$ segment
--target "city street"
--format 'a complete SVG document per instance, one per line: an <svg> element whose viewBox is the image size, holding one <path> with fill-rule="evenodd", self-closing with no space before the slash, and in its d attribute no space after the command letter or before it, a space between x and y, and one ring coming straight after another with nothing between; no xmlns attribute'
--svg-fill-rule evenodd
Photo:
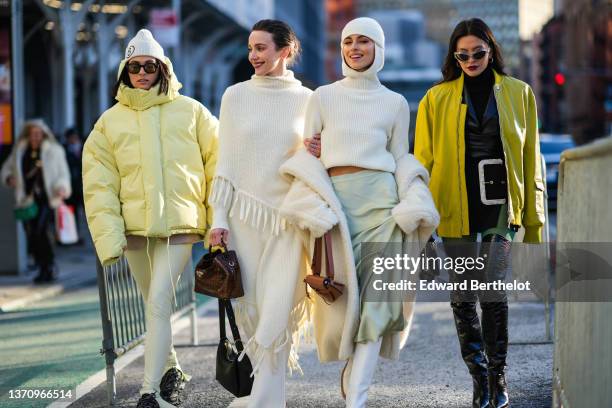
<svg viewBox="0 0 612 408"><path fill-rule="evenodd" d="M89 286L73 290L55 297L37 302L17 311L0 314L0 394L0 405L4 408L20 408L26 406L24 400L9 400L8 389L72 389L95 372L104 368L104 361L98 351L101 346L101 325L97 286ZM45 407L50 401L28 401L27 407Z"/></svg>
<svg viewBox="0 0 612 408"><path fill-rule="evenodd" d="M6 394L8 389L23 388L55 388L72 389L97 372L104 369L104 359L99 353L102 335L92 246L89 242L83 247L58 248L58 263L60 267L59 287L66 283L67 290L0 315L0 406L10 408L23 407L23 401L9 401ZM451 311L448 303L418 302L412 334L398 362L383 360L376 373L370 396L370 407L467 407L471 394L471 380L460 358ZM552 344L545 340L544 306L540 304L510 302L510 341L508 379L514 407L549 407L551 403ZM232 400L231 395L219 386L214 377L215 352L218 340L218 321L214 301L199 320L200 347L189 347L189 328L175 335L179 355L183 366L193 379L186 389L185 407L227 407ZM343 407L337 384L342 363L319 364L313 344L304 344L302 348L300 362L305 373L303 377L296 374L287 380L288 407ZM130 407L136 405L144 362L141 356L117 374L118 407ZM70 406L87 408L106 406L106 390L103 383ZM49 289L31 286L29 290L23 289L20 296L33 298L37 293L44 296ZM50 401L28 401L28 407L45 407ZM202 245L195 245L193 259L197 261L203 253ZM556 214L551 214L551 230L555 232ZM198 296L198 305L202 305L206 299Z"/></svg>
<svg viewBox="0 0 612 408"><path fill-rule="evenodd" d="M446 407L466 407L470 405L472 382L460 358L450 306L446 303L419 303L411 336L399 360L395 362L384 360L379 364L370 393L369 406L378 408L405 407L433 408ZM512 407L540 408L551 407L552 343L545 342L544 308L541 304L510 303L510 336L508 378ZM199 407L216 408L227 407L233 399L214 379L215 356L218 339L217 313L215 308L199 320L200 347L188 347L189 331L185 330L175 337L180 361L185 371L194 377L186 387L184 408ZM342 368L342 362L319 365L313 345L304 345L299 356L305 376L297 374L287 380L288 408L344 407L339 388L339 374ZM117 377L118 407L135 407L142 377L143 359L139 358L119 373ZM104 384L69 406L75 408L106 407L106 390Z"/></svg>
<svg viewBox="0 0 612 408"><path fill-rule="evenodd" d="M182 408L246 408L250 397L237 399L215 379L219 336L217 297L245 298L243 337L255 327L258 343L274 345L297 317L292 302L296 281L322 296L344 297L320 314L306 314L318 327L319 343L301 338L299 363L303 373L287 373L285 397L269 390L280 389L280 377L261 369L251 404L261 408L345 408L339 385L345 361L320 363L317 355L334 356L357 338L360 343L355 372L371 373L374 340L398 328L402 310L387 303L414 290L418 294L411 332L398 360L378 359L374 378L351 379L351 406L366 407L357 394L368 388L368 408L462 408L481 398L486 381L471 378L460 350L473 368L482 358L472 352L486 342L490 353L491 405L503 405L507 393L512 408L612 408L612 302L605 302L612 275L612 176L612 0L171 0L0 0L0 397L0 408L47 408L158 407L152 387L167 356L170 330L182 370L191 377L182 395ZM474 332L474 311L450 306L460 290L478 294L477 314L486 316L482 339ZM383 344L383 355L397 354L397 341ZM317 239L313 252L305 255L302 244ZM416 243L432 243L426 250L412 251ZM147 381L143 384L145 346L147 350Z"/></svg>
<svg viewBox="0 0 612 408"><path fill-rule="evenodd" d="M104 359L99 353L102 335L98 294L95 278L93 247L89 241L82 247L58 247L60 278L57 284L50 287L23 286L18 295L25 299L45 298L0 314L0 406L10 408L23 407L23 401L9 401L6 390L18 388L55 388L72 389L97 372L104 369ZM383 361L379 366L371 393L371 405L378 407L463 407L471 396L471 381L460 358L450 308L446 303L418 303L412 335L398 362ZM545 342L544 305L532 303L510 303L510 344L508 377L514 407L549 407L552 370L552 343ZM185 369L195 378L187 387L185 407L226 407L232 400L231 395L221 388L214 379L214 365L218 333L216 308L208 308L199 321L200 347L189 347L189 329L177 333L178 352ZM342 363L319 364L312 344L302 345L301 364L306 376L295 375L288 380L289 407L342 407L337 381ZM144 363L141 356L118 373L118 406L135 406ZM106 393L103 383L71 407L106 407ZM14 292L5 282L13 282L6 278L0 283L0 295ZM555 212L550 216L551 238L556 236L556 216ZM193 258L196 263L203 253L202 245L194 245ZM27 402L32 407L45 407L50 401ZM14 296L4 301L6 305L18 305ZM207 299L198 295L198 305L203 305ZM315 396L311 389L319 389Z"/></svg>
<svg viewBox="0 0 612 408"><path fill-rule="evenodd" d="M103 356L99 353L102 343L102 331L98 288L96 284L94 249L89 241L82 247L58 247L59 280L51 285L36 286L30 284L31 277L27 277L17 293L13 288L17 280L8 278L0 279L0 298L8 308L0 311L0 408L21 408L25 406L35 408L47 406L51 401L9 400L8 391L18 389L61 389L74 391L75 387L97 372L105 367ZM202 246L197 244L194 248L194 259L200 259ZM18 295L25 301L31 299L29 303L20 305ZM198 304L202 304L207 298L198 296Z"/></svg>

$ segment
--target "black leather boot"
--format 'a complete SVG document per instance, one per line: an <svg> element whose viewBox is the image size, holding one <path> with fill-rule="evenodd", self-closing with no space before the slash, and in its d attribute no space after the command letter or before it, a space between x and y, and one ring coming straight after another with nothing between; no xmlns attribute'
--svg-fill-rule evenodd
<svg viewBox="0 0 612 408"><path fill-rule="evenodd" d="M44 265L40 267L38 275L34 278L33 282L36 284L46 284L54 282L57 278L56 277L56 273L54 265Z"/></svg>
<svg viewBox="0 0 612 408"><path fill-rule="evenodd" d="M489 407L489 389L487 383L487 360L484 352L484 348L475 302L451 302L462 357L473 379L473 397L472 408L485 408Z"/></svg>
<svg viewBox="0 0 612 408"><path fill-rule="evenodd" d="M487 375L472 375L473 383L473 395L472 408L490 408L490 397L488 383Z"/></svg>
<svg viewBox="0 0 612 408"><path fill-rule="evenodd" d="M508 388L506 384L505 374L506 364L506 357L508 350L508 302L490 302L481 304L482 310L482 328L486 351L489 362L489 391L491 398L491 408L500 408L508 406Z"/></svg>
<svg viewBox="0 0 612 408"><path fill-rule="evenodd" d="M483 334L488 359L489 385L489 392L491 400L491 408L497 408L508 407L509 400L505 375L506 360L508 343L508 306L506 302L482 303L482 316Z"/></svg>
<svg viewBox="0 0 612 408"><path fill-rule="evenodd" d="M492 408L505 408L509 407L509 398L507 388L507 384L505 378L505 374L504 370L498 371L491 370L488 375L489 389L489 393L491 397L490 406Z"/></svg>
<svg viewBox="0 0 612 408"><path fill-rule="evenodd" d="M482 317L483 333L488 360L489 384L489 392L491 400L491 408L501 408L508 407L509 399L505 375L506 361L508 342L508 306L506 302L481 303L483 319Z"/></svg>
<svg viewBox="0 0 612 408"><path fill-rule="evenodd" d="M33 279L33 283L36 284L41 284L46 283L46 273L44 269L40 267L38 275Z"/></svg>
<svg viewBox="0 0 612 408"><path fill-rule="evenodd" d="M491 408L504 408L509 406L509 399L505 375L506 362L508 343L508 306L506 293L502 291L489 291L485 294L481 294L482 322L483 335L488 362L488 373L489 391L491 402ZM509 266L511 253L511 243L499 235L492 235L483 238L483 245L481 255L487 254L486 275L487 281L504 280Z"/></svg>
<svg viewBox="0 0 612 408"><path fill-rule="evenodd" d="M57 272L55 266L51 264L44 267L43 266L44 273L43 278L45 283L51 283L57 280Z"/></svg>

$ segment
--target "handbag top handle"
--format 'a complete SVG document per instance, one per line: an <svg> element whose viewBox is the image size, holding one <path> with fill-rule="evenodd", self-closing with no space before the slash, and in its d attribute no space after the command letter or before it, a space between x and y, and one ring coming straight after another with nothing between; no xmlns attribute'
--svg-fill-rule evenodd
<svg viewBox="0 0 612 408"><path fill-rule="evenodd" d="M334 280L334 266L332 249L331 234L330 232L326 232L322 238L317 238L315 241L315 245L312 264L312 268L313 274L319 276L321 275L322 259L322 247L323 241L325 242L326 268L326 275L329 279Z"/></svg>
<svg viewBox="0 0 612 408"><path fill-rule="evenodd" d="M235 346L240 354L243 350L243 346L240 335L239 330L236 323L232 305L230 300L218 299L219 318L220 332L220 339L222 340L227 339L225 324L225 316L227 310L227 316L229 321L232 334Z"/></svg>
<svg viewBox="0 0 612 408"><path fill-rule="evenodd" d="M227 252L227 247L226 243L222 240L220 245L219 245L215 247L220 247L222 250L222 252ZM209 249L208 247L209 253L213 253L212 249L212 245L209 244Z"/></svg>

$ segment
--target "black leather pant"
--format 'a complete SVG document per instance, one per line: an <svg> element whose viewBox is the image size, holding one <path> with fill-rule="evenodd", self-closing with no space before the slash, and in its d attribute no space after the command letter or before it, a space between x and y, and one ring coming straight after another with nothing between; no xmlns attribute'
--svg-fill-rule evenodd
<svg viewBox="0 0 612 408"><path fill-rule="evenodd" d="M468 281L468 289L452 291L450 296L462 357L472 375L486 375L488 371L499 372L505 369L508 343L508 303L505 291L490 290L486 291L473 291L469 289L471 280L482 282L504 281L510 260L511 241L497 234L491 234L483 237L480 249L475 242L475 236L458 239L445 239L444 247L448 256L456 259L460 257L483 257L485 269L468 271L461 274L450 272L450 282L457 282ZM482 321L480 321L475 308L478 301L482 311Z"/></svg>
<svg viewBox="0 0 612 408"><path fill-rule="evenodd" d="M49 235L49 226L53 218L53 212L47 203L37 202L38 208L38 213L36 217L30 220L24 222L24 226L26 233L28 242L28 246L39 268L43 269L51 267L54 261L54 254L52 244Z"/></svg>

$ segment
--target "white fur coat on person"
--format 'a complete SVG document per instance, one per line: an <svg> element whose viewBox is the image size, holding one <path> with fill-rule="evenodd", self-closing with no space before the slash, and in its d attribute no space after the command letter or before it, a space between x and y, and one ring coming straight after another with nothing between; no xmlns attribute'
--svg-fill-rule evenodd
<svg viewBox="0 0 612 408"><path fill-rule="evenodd" d="M56 194L59 190L63 189L66 199L70 196L71 190L70 174L63 147L51 138L42 142L40 149L44 186L49 202L50 208L57 208L64 200ZM25 139L20 139L16 144L10 156L3 165L0 177L5 185L8 177L14 177L16 182L15 195L15 204L17 208L23 207L28 205L29 201L25 191L25 181L22 169L22 160L28 146L28 141Z"/></svg>
<svg viewBox="0 0 612 408"><path fill-rule="evenodd" d="M345 285L345 293L329 306L317 295L313 294L312 319L319 360L323 362L348 359L354 352L354 338L359 326L360 303L355 262L348 224L327 172L321 161L302 149L280 167L281 174L292 179L292 185L280 209L282 216L302 230L304 241L310 245L311 255L314 239L331 230L335 272L335 280ZM404 233L404 249L410 252L409 256L418 256L439 222L439 216L428 188L429 175L424 167L411 155L404 155L398 163L396 173L400 201L392 211L393 218ZM396 360L408 337L413 314L415 298L411 297L404 302L404 316L407 323L404 331L391 333L383 337L380 356Z"/></svg>

